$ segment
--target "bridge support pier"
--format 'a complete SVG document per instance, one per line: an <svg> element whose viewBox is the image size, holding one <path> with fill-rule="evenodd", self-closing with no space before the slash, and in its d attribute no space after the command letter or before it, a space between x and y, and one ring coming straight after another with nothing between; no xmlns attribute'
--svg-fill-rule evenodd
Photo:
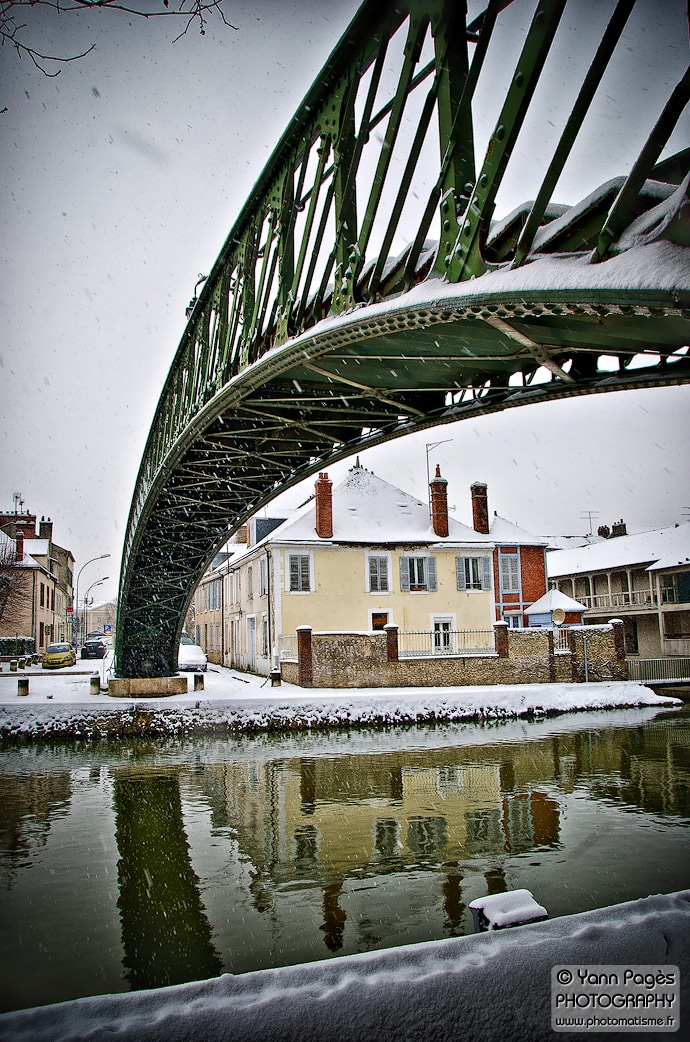
<svg viewBox="0 0 690 1042"><path fill-rule="evenodd" d="M131 697L162 697L180 694L186 694L188 690L187 676L169 676L167 677L145 678L109 678L108 683L108 695L112 697L126 698Z"/></svg>

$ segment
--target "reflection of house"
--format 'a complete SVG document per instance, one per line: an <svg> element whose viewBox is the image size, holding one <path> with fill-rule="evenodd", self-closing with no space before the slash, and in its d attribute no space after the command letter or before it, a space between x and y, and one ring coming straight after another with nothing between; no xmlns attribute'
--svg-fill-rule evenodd
<svg viewBox="0 0 690 1042"><path fill-rule="evenodd" d="M491 631L493 621L492 538L448 517L446 482L438 472L430 485L430 507L364 469L357 463L335 489L325 473L315 482L315 497L289 519L254 542L250 523L249 542L215 572L216 593L209 596L201 588L212 580L207 575L198 593L195 606L197 633L203 638L206 626L213 626L213 645L204 650L222 654L225 664L268 674L277 638L294 636L299 625L334 631L376 631L394 622L401 631L432 634L439 647L451 647L456 630ZM207 610L221 612L212 618L203 613Z"/></svg>
<svg viewBox="0 0 690 1042"><path fill-rule="evenodd" d="M627 654L649 658L690 655L690 523L636 535L617 534L598 542L572 549L549 552L547 556L549 580L557 582L558 589L575 598L588 608L587 620L589 624L607 622L615 616L624 621ZM613 529L625 533L625 525L618 525Z"/></svg>
<svg viewBox="0 0 690 1042"><path fill-rule="evenodd" d="M74 558L71 552L53 542L52 534L53 522L42 517L36 536L36 516L31 514L0 514L0 538L3 544L2 556L11 559L22 572L21 591L13 606L8 605L0 616L0 636L13 637L17 635L35 637L36 652L44 650L50 642L69 640L68 611L72 607Z"/></svg>
<svg viewBox="0 0 690 1042"><path fill-rule="evenodd" d="M504 620L512 627L521 627L529 625L526 614L531 605L547 591L545 553L547 541L530 534L495 513L489 518L487 491L487 485L478 482L471 485L473 525L477 532L488 534L494 543L493 564L496 620Z"/></svg>

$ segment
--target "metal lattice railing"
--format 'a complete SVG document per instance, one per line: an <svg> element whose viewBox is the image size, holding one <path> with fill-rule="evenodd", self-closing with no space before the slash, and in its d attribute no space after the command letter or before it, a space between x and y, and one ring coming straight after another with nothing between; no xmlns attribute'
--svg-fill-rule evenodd
<svg viewBox="0 0 690 1042"><path fill-rule="evenodd" d="M430 632L422 631L398 631L398 654L400 658L439 656L445 657L489 654L495 651L494 630L444 630Z"/></svg>

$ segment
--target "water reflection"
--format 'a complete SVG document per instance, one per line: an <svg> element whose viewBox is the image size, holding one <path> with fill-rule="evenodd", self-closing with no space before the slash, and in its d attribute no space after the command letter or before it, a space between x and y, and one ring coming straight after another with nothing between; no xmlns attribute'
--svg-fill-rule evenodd
<svg viewBox="0 0 690 1042"><path fill-rule="evenodd" d="M382 751L359 736L353 750L341 754L336 737L308 743L310 755L285 754L295 741L124 742L33 753L8 752L0 767L0 877L3 882L0 957L3 1009L105 991L162 986L217 975L471 932L470 900L527 885L553 915L688 886L687 827L690 816L690 713L662 713L637 726L614 727L615 714L605 714L609 727L557 731L557 724L523 725L523 741L501 741L501 730L440 728L403 732ZM67 921L79 923L78 943L57 949ZM42 921L36 923L35 907L50 885Z"/></svg>
<svg viewBox="0 0 690 1042"><path fill-rule="evenodd" d="M117 867L119 890L118 908L121 917L126 977L133 989L158 987L217 976L222 972L222 962L212 943L210 926L201 902L198 878L191 867L189 845L184 831L178 773L137 772L118 772L114 780L113 795L116 825L115 837L120 856Z"/></svg>

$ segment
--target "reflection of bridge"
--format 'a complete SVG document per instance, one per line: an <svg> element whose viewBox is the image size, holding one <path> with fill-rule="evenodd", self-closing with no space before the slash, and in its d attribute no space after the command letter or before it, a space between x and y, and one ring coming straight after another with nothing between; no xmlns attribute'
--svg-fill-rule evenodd
<svg viewBox="0 0 690 1042"><path fill-rule="evenodd" d="M525 0L490 0L484 13L470 20L457 0L366 0L271 156L189 313L189 320L158 405L138 477L125 539L117 639L117 671L126 677L176 673L176 651L184 613L203 568L232 530L280 491L338 459L414 430L523 404L571 395L684 382L690 380L687 192L690 149L667 157L690 92L688 71L646 125L620 69L627 54L639 87L643 62L619 42L635 0L619 0L607 27L576 26L567 0L540 0L531 22ZM626 107L641 137L627 171L599 186L585 183L603 145L590 137L592 125L605 130L609 100L617 91L616 118ZM535 198L492 225L499 193L532 190ZM582 203L566 208L551 201L558 182L569 178L581 187ZM579 76L567 40L583 41ZM488 106L493 132L483 131ZM553 96L564 110L554 115Z"/></svg>

